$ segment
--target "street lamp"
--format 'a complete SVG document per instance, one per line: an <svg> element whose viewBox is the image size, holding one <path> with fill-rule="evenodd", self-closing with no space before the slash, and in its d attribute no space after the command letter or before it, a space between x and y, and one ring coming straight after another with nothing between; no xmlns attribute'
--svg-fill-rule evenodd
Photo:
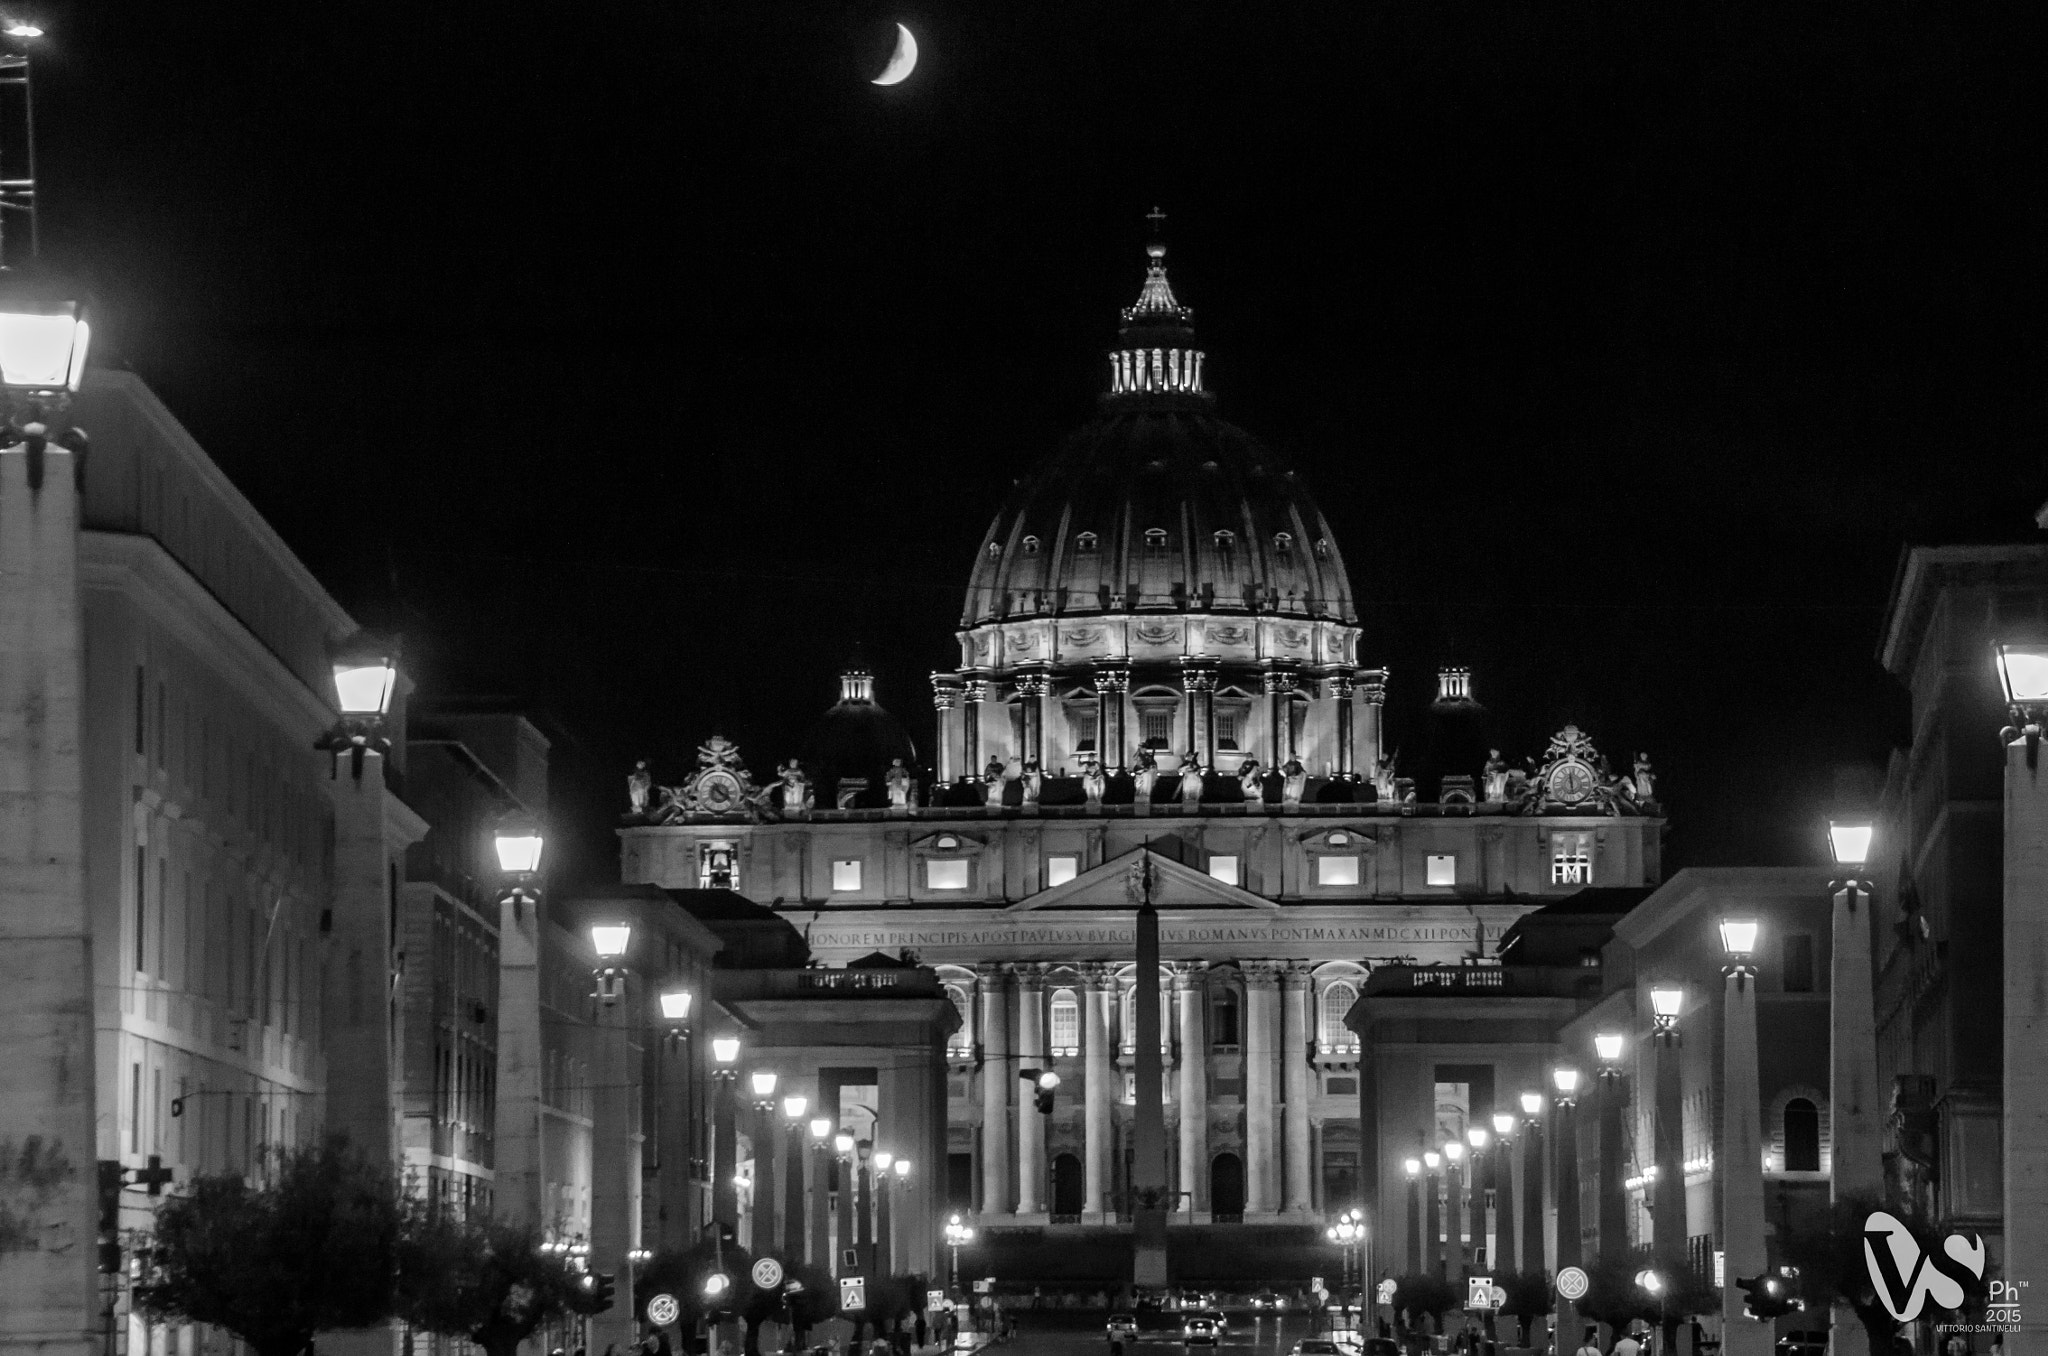
<svg viewBox="0 0 2048 1356"><path fill-rule="evenodd" d="M778 1075L773 1070L757 1070L750 1075L750 1087L754 1096L756 1109L764 1114L771 1113L774 1109L774 1095L778 1081Z"/></svg>
<svg viewBox="0 0 2048 1356"><path fill-rule="evenodd" d="M1558 1066L1552 1070L1553 1085L1556 1092L1556 1103L1561 1108L1572 1108L1575 1104L1575 1096L1580 1080L1580 1074L1577 1069L1569 1066Z"/></svg>
<svg viewBox="0 0 2048 1356"><path fill-rule="evenodd" d="M629 923L598 923L590 926L589 931L592 947L600 963L593 971L598 987L595 995L608 1007L618 1000L627 971L624 959L630 944L632 929Z"/></svg>
<svg viewBox="0 0 2048 1356"><path fill-rule="evenodd" d="M665 1036L666 1043L673 1044L680 1042L688 1033L689 1018L693 1001L693 992L687 989L670 989L660 993L658 999L662 1016L668 1027Z"/></svg>
<svg viewBox="0 0 2048 1356"><path fill-rule="evenodd" d="M2013 729L2004 738L2009 746L2018 738L2025 738L2025 767L2031 772L2037 767L2038 749L2044 717L2048 717L2048 640L2031 636L2023 638L2009 638L1997 642L1995 649L1998 670Z"/></svg>
<svg viewBox="0 0 2048 1356"><path fill-rule="evenodd" d="M330 664L339 720L314 747L334 753L349 752L352 775L360 781L365 755L371 751L387 753L391 743L382 731L397 682L397 646L363 631L331 648Z"/></svg>
<svg viewBox="0 0 2048 1356"><path fill-rule="evenodd" d="M892 1168L899 1182L905 1181L912 1170L912 1161L906 1158L895 1158Z"/></svg>
<svg viewBox="0 0 2048 1356"><path fill-rule="evenodd" d="M1723 1108L1722 1137L1727 1161L1716 1166L1722 1190L1723 1266L1723 1356L1763 1356L1772 1349L1773 1329L1749 1316L1737 1278L1762 1274L1767 1268L1764 1187L1761 1154L1760 1082L1753 958L1761 926L1754 917L1722 918L1718 925L1725 953Z"/></svg>
<svg viewBox="0 0 2048 1356"><path fill-rule="evenodd" d="M1875 834L1875 827L1872 817L1867 815L1843 815L1830 818L1828 822L1828 837L1831 856L1836 865L1858 873L1867 865Z"/></svg>
<svg viewBox="0 0 2048 1356"><path fill-rule="evenodd" d="M1578 1068L1561 1064L1550 1071L1555 1101L1550 1133L1551 1178L1554 1184L1555 1206L1556 1270L1578 1266L1582 1259L1576 1101L1581 1076ZM1558 1292L1552 1331L1561 1343L1578 1330L1577 1303Z"/></svg>
<svg viewBox="0 0 2048 1356"><path fill-rule="evenodd" d="M975 1230L963 1223L960 1214L951 1215L944 1229L944 1237L951 1250L951 1289L956 1295L959 1289L959 1250L963 1245L970 1244L975 1236Z"/></svg>
<svg viewBox="0 0 2048 1356"><path fill-rule="evenodd" d="M32 279L12 275L0 289L0 390L4 390L10 424L21 437L47 438L43 415L63 410L82 382L92 332L81 303L53 279Z"/></svg>
<svg viewBox="0 0 2048 1356"><path fill-rule="evenodd" d="M1755 973L1752 963L1760 930L1760 923L1755 918L1727 918L1720 920L1718 927L1729 968L1723 973L1738 973L1751 975Z"/></svg>
<svg viewBox="0 0 2048 1356"><path fill-rule="evenodd" d="M1617 1076L1619 1072L1619 1062L1623 1053L1624 1037L1621 1033L1599 1033L1594 1036L1595 1051L1600 1063L1600 1076L1604 1078Z"/></svg>
<svg viewBox="0 0 2048 1356"><path fill-rule="evenodd" d="M711 1042L714 1064L713 1077L728 1081L736 1079L738 1071L735 1067L741 1048L740 1038L733 1036L715 1036Z"/></svg>
<svg viewBox="0 0 2048 1356"><path fill-rule="evenodd" d="M493 832L493 845L506 884L501 888L500 899L513 905L516 919L522 906L538 903L538 890L535 884L544 846L544 837L538 822L521 810L512 809L500 817Z"/></svg>
<svg viewBox="0 0 2048 1356"><path fill-rule="evenodd" d="M2005 750L2002 815L2002 918L1998 938L2002 945L2003 1217L2006 1222L2005 1275L2019 1277L2038 1275L2048 1263L2048 1232L2039 1223L2048 1217L2048 1149L2039 1128L2048 1118L2048 1102L2036 1073L2040 1032L2048 1023L2048 998L2044 998L2037 961L2048 945L2048 859L2039 826L2048 819L2048 802L2037 766L2042 723L2048 708L2048 640L2037 626L2000 639L1996 646L1997 666L2012 725L2001 734ZM2048 1346L2041 1304L2028 1304L2017 1321L2021 1333L2006 1349L2032 1351Z"/></svg>
<svg viewBox="0 0 2048 1356"><path fill-rule="evenodd" d="M1676 1026L1683 1006L1684 990L1674 985L1658 985L1651 988L1650 995L1655 1031L1660 1044L1676 1044Z"/></svg>

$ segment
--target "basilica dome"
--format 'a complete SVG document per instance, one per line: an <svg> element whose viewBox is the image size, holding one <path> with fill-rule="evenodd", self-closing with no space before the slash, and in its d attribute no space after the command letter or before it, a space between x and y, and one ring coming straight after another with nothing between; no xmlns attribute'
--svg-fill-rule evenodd
<svg viewBox="0 0 2048 1356"><path fill-rule="evenodd" d="M856 660L841 671L839 700L818 719L805 743L802 764L826 796L835 796L846 782L859 781L871 803L887 804L883 783L893 763L900 761L907 770L917 768L917 749L902 724L875 699L874 678L866 663Z"/></svg>
<svg viewBox="0 0 2048 1356"><path fill-rule="evenodd" d="M1356 614L1342 559L1328 524L1295 472L1247 432L1217 417L1190 311L1178 303L1167 280L1164 245L1149 246L1147 277L1137 303L1123 312L1118 347L1109 354L1110 380L1098 414L1012 492L978 549L963 611L964 628L1034 618L1129 612L1262 614L1356 625Z"/></svg>

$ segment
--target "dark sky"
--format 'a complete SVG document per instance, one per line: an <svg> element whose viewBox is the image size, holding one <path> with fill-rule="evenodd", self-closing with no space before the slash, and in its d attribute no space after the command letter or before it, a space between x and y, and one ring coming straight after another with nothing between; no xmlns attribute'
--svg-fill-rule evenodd
<svg viewBox="0 0 2048 1356"><path fill-rule="evenodd" d="M1903 699L1873 659L1886 594L1904 543L2023 536L2042 497L2044 155L2039 6L1767 3L1046 3L1036 0L449 3L392 7L201 3L49 6L38 73L46 255L95 279L107 342L147 379L348 607L406 631L426 691L517 694L559 721L570 870L602 878L622 771L643 750L673 777L716 726L764 772L796 748L855 641L877 661L883 699L929 744L928 670L951 660L951 629L976 542L1009 485L1091 409L1116 309L1136 296L1145 210L1167 209L1175 286L1196 312L1224 413L1296 460L1350 560L1370 661L1392 665L1391 739L1418 720L1439 658L1468 662L1515 758L1575 718L1615 757L1650 750L1672 813L1671 864L1811 861L1813 817L1839 763L1880 760L1904 736ZM898 18L915 28L925 56L909 83L873 88Z"/></svg>

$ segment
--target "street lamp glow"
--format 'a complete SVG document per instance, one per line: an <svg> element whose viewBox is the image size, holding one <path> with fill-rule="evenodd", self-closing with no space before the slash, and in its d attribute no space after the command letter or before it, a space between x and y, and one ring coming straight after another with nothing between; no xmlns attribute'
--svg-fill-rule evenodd
<svg viewBox="0 0 2048 1356"><path fill-rule="evenodd" d="M1674 1022L1679 1017L1685 991L1675 986L1655 986L1649 991L1653 1015L1661 1022Z"/></svg>
<svg viewBox="0 0 2048 1356"><path fill-rule="evenodd" d="M1422 1167L1421 1159L1414 1157L1404 1159L1403 1165L1406 1175L1411 1178L1415 1178L1420 1174Z"/></svg>
<svg viewBox="0 0 2048 1356"><path fill-rule="evenodd" d="M763 1099L772 1098L778 1082L778 1076L773 1070L759 1070L750 1074L750 1085L755 1097Z"/></svg>
<svg viewBox="0 0 2048 1356"><path fill-rule="evenodd" d="M797 1122L803 1119L808 1108L808 1098L800 1093L784 1096L782 1104L785 1117L792 1122Z"/></svg>
<svg viewBox="0 0 2048 1356"><path fill-rule="evenodd" d="M1465 1150L1465 1145L1459 1140L1453 1139L1445 1142L1442 1149L1442 1153L1447 1160L1454 1165L1462 1160Z"/></svg>
<svg viewBox="0 0 2048 1356"><path fill-rule="evenodd" d="M1499 1138L1506 1139L1513 1134L1516 1124L1516 1120L1512 1113L1500 1112L1494 1114L1492 1118L1494 1132Z"/></svg>
<svg viewBox="0 0 2048 1356"><path fill-rule="evenodd" d="M1436 1171L1443 1162L1442 1155L1436 1151L1432 1150L1423 1153L1423 1160L1427 1168L1432 1172Z"/></svg>
<svg viewBox="0 0 2048 1356"><path fill-rule="evenodd" d="M663 1019L672 1022L682 1022L688 1019L694 995L688 990L671 990L660 993L659 998Z"/></svg>
<svg viewBox="0 0 2048 1356"><path fill-rule="evenodd" d="M1874 825L1868 817L1830 819L1828 829L1830 850L1834 861L1838 866L1861 868L1867 864L1874 837Z"/></svg>
<svg viewBox="0 0 2048 1356"><path fill-rule="evenodd" d="M1060 1086L1061 1081L1059 1075L1051 1070L1046 1070L1039 1074L1036 1080L1037 1086L1041 1089L1050 1091Z"/></svg>
<svg viewBox="0 0 2048 1356"><path fill-rule="evenodd" d="M508 875L530 875L538 871L544 845L544 840L539 828L529 820L518 818L501 822L494 834L494 844L502 871Z"/></svg>
<svg viewBox="0 0 2048 1356"><path fill-rule="evenodd" d="M1664 1281L1660 1274L1653 1269L1644 1269L1636 1274L1634 1279L1637 1285L1647 1293L1653 1296L1658 1295L1664 1288Z"/></svg>
<svg viewBox="0 0 2048 1356"><path fill-rule="evenodd" d="M1552 1071L1553 1082L1557 1092L1563 1096L1570 1096L1575 1093L1580 1081L1579 1071L1575 1068L1567 1066L1559 1066Z"/></svg>
<svg viewBox="0 0 2048 1356"><path fill-rule="evenodd" d="M893 1171L899 1180L907 1179L912 1169L912 1161L906 1158L897 1158L893 1164Z"/></svg>
<svg viewBox="0 0 2048 1356"><path fill-rule="evenodd" d="M25 282L10 282L0 294L0 385L12 392L66 398L80 388L91 331L77 300L65 299L60 292Z"/></svg>
<svg viewBox="0 0 2048 1356"><path fill-rule="evenodd" d="M878 1150L873 1153L872 1158L877 1170L881 1172L887 1172L894 1160L894 1156L891 1152L884 1150Z"/></svg>
<svg viewBox="0 0 2048 1356"><path fill-rule="evenodd" d="M1996 647L1997 663L2008 705L2016 709L2048 702L2048 642L2017 643L1999 642Z"/></svg>
<svg viewBox="0 0 2048 1356"><path fill-rule="evenodd" d="M1483 1126L1473 1125L1466 1130L1466 1138L1472 1149L1476 1152L1483 1151L1488 1145L1490 1138L1490 1132Z"/></svg>
<svg viewBox="0 0 2048 1356"><path fill-rule="evenodd" d="M338 710L346 718L360 720L380 718L388 713L395 686L397 669L392 647L382 644L366 633L360 633L335 651L330 663ZM6 363L7 325L16 318L0 313L0 364ZM6 385L16 385L10 371Z"/></svg>
<svg viewBox="0 0 2048 1356"><path fill-rule="evenodd" d="M1542 1093L1535 1091L1526 1091L1521 1093L1519 1099L1521 1108L1524 1115L1532 1118L1541 1114L1544 1104L1544 1099Z"/></svg>
<svg viewBox="0 0 2048 1356"><path fill-rule="evenodd" d="M736 1062L740 1052L741 1040L735 1036L720 1036L713 1038L711 1043L714 1061L719 1064L728 1066Z"/></svg>
<svg viewBox="0 0 2048 1356"><path fill-rule="evenodd" d="M722 1273L714 1272L706 1278L703 1289L705 1296L714 1299L724 1294L730 1285L730 1279Z"/></svg>
<svg viewBox="0 0 2048 1356"><path fill-rule="evenodd" d="M1731 958L1745 958L1754 954L1761 925L1753 918L1742 919L1724 919L1719 922L1719 929L1724 950Z"/></svg>
<svg viewBox="0 0 2048 1356"><path fill-rule="evenodd" d="M831 1136L833 1123L829 1117L819 1117L811 1120L809 1126L810 1134L813 1141L822 1144Z"/></svg>
<svg viewBox="0 0 2048 1356"><path fill-rule="evenodd" d="M849 1132L841 1131L834 1138L833 1142L835 1150L841 1154L847 1154L853 1151L855 1143L854 1136Z"/></svg>
<svg viewBox="0 0 2048 1356"><path fill-rule="evenodd" d="M1622 1057L1624 1038L1621 1033L1597 1033L1593 1039L1597 1056L1603 1063L1610 1064L1617 1062Z"/></svg>
<svg viewBox="0 0 2048 1356"><path fill-rule="evenodd" d="M19 38L30 39L42 36L44 31L33 23L23 20L15 20L10 22L5 30L7 36Z"/></svg>
<svg viewBox="0 0 2048 1356"><path fill-rule="evenodd" d="M622 956L628 949L632 930L629 924L594 924L589 929L593 949L601 959L610 960Z"/></svg>

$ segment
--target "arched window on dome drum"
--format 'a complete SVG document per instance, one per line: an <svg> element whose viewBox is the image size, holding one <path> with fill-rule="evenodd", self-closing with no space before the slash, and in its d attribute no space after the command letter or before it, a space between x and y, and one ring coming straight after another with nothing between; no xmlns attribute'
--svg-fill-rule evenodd
<svg viewBox="0 0 2048 1356"><path fill-rule="evenodd" d="M1330 551L1329 542L1324 538L1318 538L1313 547L1315 556L1319 559L1327 559Z"/></svg>
<svg viewBox="0 0 2048 1356"><path fill-rule="evenodd" d="M1357 1037L1345 1026L1344 1018L1357 1000L1357 990L1349 983L1341 980L1330 983L1323 991L1320 1008L1321 1014L1319 1044L1325 1052L1357 1049Z"/></svg>
<svg viewBox="0 0 2048 1356"><path fill-rule="evenodd" d="M1055 1056L1077 1056L1080 1052L1080 1013L1079 1002L1075 992L1069 989L1062 989L1053 993L1050 1011L1050 1053Z"/></svg>
<svg viewBox="0 0 2048 1356"><path fill-rule="evenodd" d="M1028 535L1022 539L1022 547L1025 555L1038 554L1040 542L1036 536Z"/></svg>
<svg viewBox="0 0 2048 1356"><path fill-rule="evenodd" d="M1092 532L1081 532L1076 538L1076 550L1078 554L1094 554L1098 552L1099 540L1096 534Z"/></svg>
<svg viewBox="0 0 2048 1356"><path fill-rule="evenodd" d="M991 558L999 557L1001 553L1001 548L999 543L991 541L988 548L988 553Z"/></svg>
<svg viewBox="0 0 2048 1356"><path fill-rule="evenodd" d="M1145 551L1148 556L1162 557L1166 554L1168 543L1168 534L1163 528L1147 529L1144 535Z"/></svg>
<svg viewBox="0 0 2048 1356"><path fill-rule="evenodd" d="M1284 532L1275 533L1273 542L1276 553L1284 555L1290 553L1293 542L1291 534Z"/></svg>
<svg viewBox="0 0 2048 1356"><path fill-rule="evenodd" d="M1229 554L1234 550L1235 542L1235 534L1227 529L1215 531L1213 539L1216 548L1220 553Z"/></svg>
<svg viewBox="0 0 2048 1356"><path fill-rule="evenodd" d="M948 1036L947 1048L950 1055L971 1055L974 1047L973 1015L970 997L963 987L956 985L947 985L947 995L960 1016L960 1027Z"/></svg>

